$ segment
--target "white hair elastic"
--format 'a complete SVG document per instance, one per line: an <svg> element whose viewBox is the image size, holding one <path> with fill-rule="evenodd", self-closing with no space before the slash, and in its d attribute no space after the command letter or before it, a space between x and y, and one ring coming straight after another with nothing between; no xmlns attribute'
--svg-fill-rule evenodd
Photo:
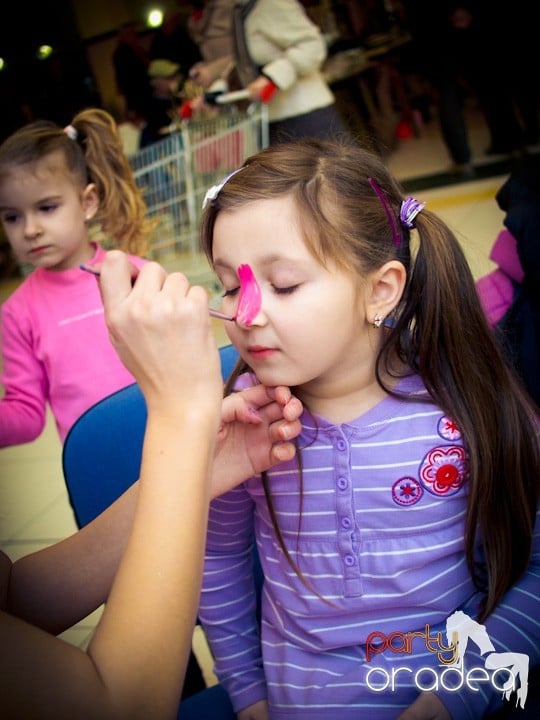
<svg viewBox="0 0 540 720"><path fill-rule="evenodd" d="M78 131L76 129L73 125L70 124L66 126L63 130L66 134L71 140L77 140L78 135Z"/></svg>

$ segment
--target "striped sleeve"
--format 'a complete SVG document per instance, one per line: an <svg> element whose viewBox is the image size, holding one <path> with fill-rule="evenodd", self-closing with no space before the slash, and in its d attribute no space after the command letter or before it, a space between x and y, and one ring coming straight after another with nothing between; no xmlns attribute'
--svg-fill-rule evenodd
<svg viewBox="0 0 540 720"><path fill-rule="evenodd" d="M256 598L253 571L253 501L242 486L214 500L210 509L203 583L199 615L213 653L216 658L215 673L227 691L236 712L266 697L266 687L262 662L259 628L256 611Z"/></svg>

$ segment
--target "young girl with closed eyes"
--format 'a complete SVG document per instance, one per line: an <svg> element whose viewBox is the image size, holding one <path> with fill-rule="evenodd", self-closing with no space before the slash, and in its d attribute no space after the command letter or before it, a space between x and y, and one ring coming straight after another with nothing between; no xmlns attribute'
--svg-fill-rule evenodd
<svg viewBox="0 0 540 720"><path fill-rule="evenodd" d="M539 491L539 451L535 410L502 359L485 320L466 259L453 233L423 204L404 195L381 161L361 148L314 141L276 146L262 151L210 193L202 224L202 244L224 288L223 311L234 316L239 290L238 267L248 264L260 289L260 307L249 323L227 323L227 332L242 357L228 384L231 391L255 383L290 385L304 405L298 458L274 467L212 502L200 615L216 659L216 673L229 692L239 720L356 719L444 720L485 717L510 697L524 705L527 693L527 669L540 661L540 579L537 510ZM469 642L459 669L455 629L461 617L480 626L489 643ZM250 563L254 535L265 576L259 627ZM469 670L483 681L469 683Z"/></svg>

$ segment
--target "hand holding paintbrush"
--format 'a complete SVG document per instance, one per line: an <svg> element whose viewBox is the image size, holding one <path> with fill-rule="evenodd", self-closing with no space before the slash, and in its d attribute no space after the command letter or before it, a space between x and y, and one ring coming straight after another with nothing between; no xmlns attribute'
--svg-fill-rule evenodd
<svg viewBox="0 0 540 720"><path fill-rule="evenodd" d="M227 315L209 307L209 313L212 317L228 321L236 321L243 325L249 326L260 311L261 301L261 292L250 265L243 264L238 267L238 275L240 283L240 290L237 311L235 316ZM82 264L80 269L99 277L101 273L99 266L90 266ZM130 263L131 267L132 283L134 283L139 273L139 269Z"/></svg>

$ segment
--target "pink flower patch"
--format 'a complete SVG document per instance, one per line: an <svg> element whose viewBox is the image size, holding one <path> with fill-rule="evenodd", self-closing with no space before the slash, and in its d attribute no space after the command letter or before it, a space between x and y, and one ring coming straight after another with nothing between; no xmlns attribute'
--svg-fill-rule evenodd
<svg viewBox="0 0 540 720"><path fill-rule="evenodd" d="M425 457L420 468L420 478L423 485L429 492L438 496L447 496L452 495L459 491L468 476L468 461L464 448L460 446L450 445L433 448Z"/></svg>

